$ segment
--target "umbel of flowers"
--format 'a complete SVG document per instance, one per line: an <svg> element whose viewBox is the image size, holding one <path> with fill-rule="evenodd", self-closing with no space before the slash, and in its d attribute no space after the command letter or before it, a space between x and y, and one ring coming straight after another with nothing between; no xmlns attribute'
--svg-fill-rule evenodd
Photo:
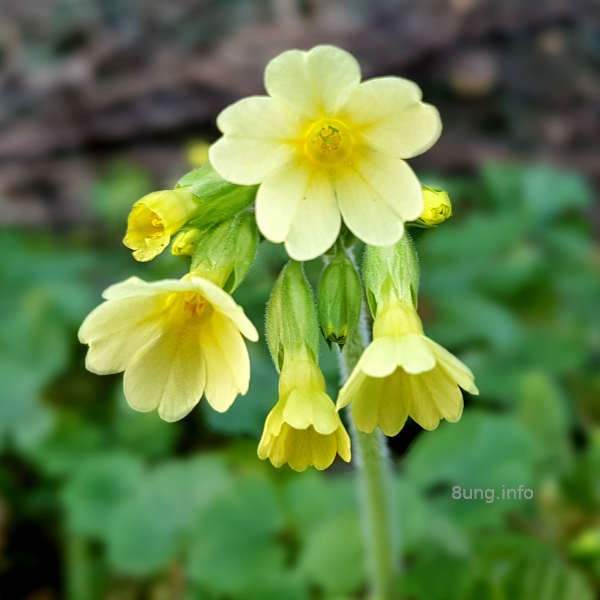
<svg viewBox="0 0 600 600"><path fill-rule="evenodd" d="M426 429L436 429L440 420L459 421L463 408L462 390L477 394L471 371L453 355L425 335L417 311L418 275L416 256L405 226L435 227L452 215L447 192L421 186L406 160L425 151L440 137L441 122L436 108L421 101L421 90L413 82L393 76L361 81L359 64L349 53L331 46L318 46L308 51L290 50L271 60L264 73L267 95L245 98L224 109L216 121L223 135L209 150L210 162L183 176L172 190L153 192L133 204L124 241L137 261L151 261L171 243L172 254L189 258L189 266L182 277L150 282L133 277L106 289L103 302L87 316L78 333L81 341L89 346L85 366L97 374L124 372L124 394L132 409L157 412L166 422L184 418L203 397L215 411L224 412L248 390L251 370L246 341L258 341L258 331L230 295L244 280L254 260L260 240L284 244L290 258L275 283L266 311L266 337L279 378L279 399L266 418L257 454L277 467L287 463L292 469L328 468L338 454L345 462L351 459L350 439L338 411L349 404L356 428L368 434L377 428L390 437L398 434L409 416ZM373 319L372 340L338 394L336 404L328 394L319 363L320 336L343 349L346 341L359 335L365 297ZM302 262L323 256L324 264L316 300L304 273ZM366 246L360 275L353 262L354 245L359 239Z"/></svg>

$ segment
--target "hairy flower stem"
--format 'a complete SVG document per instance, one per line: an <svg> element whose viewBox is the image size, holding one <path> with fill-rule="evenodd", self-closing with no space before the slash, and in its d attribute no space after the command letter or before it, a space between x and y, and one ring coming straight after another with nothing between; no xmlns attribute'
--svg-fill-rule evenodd
<svg viewBox="0 0 600 600"><path fill-rule="evenodd" d="M399 568L398 536L393 507L392 472L385 438L378 429L369 434L358 431L353 420L350 405L346 414L350 425L353 444L353 454L356 460L360 490L367 558L369 562L372 600L397 600L392 591L393 579ZM341 377L345 381L358 361L368 341L364 307L357 333L348 340L343 352L338 353Z"/></svg>

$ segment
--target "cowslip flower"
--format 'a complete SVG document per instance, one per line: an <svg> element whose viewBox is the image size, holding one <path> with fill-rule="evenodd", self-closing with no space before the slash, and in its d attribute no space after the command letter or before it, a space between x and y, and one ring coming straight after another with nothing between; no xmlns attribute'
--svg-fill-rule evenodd
<svg viewBox="0 0 600 600"><path fill-rule="evenodd" d="M284 242L288 255L297 260L309 260L325 252L336 241L342 220L355 235L368 244L386 246L396 243L403 234L403 222L417 219L424 209L421 188L415 175L404 159L421 154L434 144L441 132L441 121L436 108L421 101L421 89L411 81L397 77L380 77L361 82L360 66L350 53L332 46L316 46L309 51L291 50L278 55L266 67L264 81L268 96L246 97L223 110L216 122L223 135L209 150L211 164L222 177L237 184L260 184L256 199L256 217L259 228L266 238L277 243Z"/></svg>
<svg viewBox="0 0 600 600"><path fill-rule="evenodd" d="M143 197L134 204L128 218L127 229L123 242L125 246L133 250L133 257L140 262L150 261L163 251L169 243L172 235L178 231L193 215L198 208L198 202L189 189L183 188L153 192Z"/></svg>
<svg viewBox="0 0 600 600"><path fill-rule="evenodd" d="M227 293L209 281L192 275L179 280L165 280L149 283L134 277L109 287L102 293L105 301L87 316L79 330L79 341L89 345L85 368L96 374L124 372L124 390L127 401L133 409L144 412L157 409L161 418L167 421L178 421L192 410L204 394L211 407L220 412L227 411L238 394L245 394L249 386L250 370L248 353L242 335L253 342L258 339L257 331L242 310Z"/></svg>
<svg viewBox="0 0 600 600"><path fill-rule="evenodd" d="M344 386L340 390L337 403L338 410L352 403L352 412L358 430L369 433L379 426L387 436L394 436L401 430L408 415L424 429L434 430L442 419L455 423L462 417L463 399L459 386L473 395L478 393L470 369L444 348L424 335L421 322L412 304L400 301L392 296L378 308L373 328L373 340L364 352Z"/></svg>
<svg viewBox="0 0 600 600"><path fill-rule="evenodd" d="M308 349L303 348L297 352L285 354L279 385L279 400L267 417L258 449L258 456L262 459L268 458L274 466L279 467L286 463L295 471L303 471L310 465L322 470L330 466L338 453L345 462L351 461L350 440L332 401L326 393L323 375Z"/></svg>

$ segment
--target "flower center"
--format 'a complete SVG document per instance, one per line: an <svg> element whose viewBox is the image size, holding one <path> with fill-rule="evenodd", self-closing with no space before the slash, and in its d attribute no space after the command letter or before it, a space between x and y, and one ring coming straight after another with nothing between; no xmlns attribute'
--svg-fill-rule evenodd
<svg viewBox="0 0 600 600"><path fill-rule="evenodd" d="M193 318L201 316L207 304L206 300L200 295L195 292L185 292L183 295L183 310L186 317Z"/></svg>
<svg viewBox="0 0 600 600"><path fill-rule="evenodd" d="M321 165L330 166L337 164L347 159L351 155L353 144L353 140L349 129L342 121L327 118L316 121L308 128L305 139L304 148L307 155L313 160Z"/></svg>

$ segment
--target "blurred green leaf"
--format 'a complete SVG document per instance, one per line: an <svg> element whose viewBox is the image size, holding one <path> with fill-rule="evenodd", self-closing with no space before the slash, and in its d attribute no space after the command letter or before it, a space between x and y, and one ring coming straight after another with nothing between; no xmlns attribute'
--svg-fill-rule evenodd
<svg viewBox="0 0 600 600"><path fill-rule="evenodd" d="M531 481L532 469L536 456L536 447L530 434L509 416L498 414L486 414L472 409L456 424L443 422L437 431L422 433L410 448L405 460L406 474L422 488L444 483L472 488L496 488L502 485L510 487L526 484Z"/></svg>
<svg viewBox="0 0 600 600"><path fill-rule="evenodd" d="M228 476L222 461L211 455L183 461L174 461L162 464L145 475L140 482L134 494L126 498L116 509L109 527L105 532L109 562L117 572L135 575L145 575L164 568L177 555L183 538L202 506L207 504L228 486Z"/></svg>
<svg viewBox="0 0 600 600"><path fill-rule="evenodd" d="M143 465L137 457L121 452L99 454L81 461L63 489L62 496L67 516L67 521L70 531L77 535L103 537L113 518L116 509L120 503L134 493L139 485L143 474Z"/></svg>
<svg viewBox="0 0 600 600"><path fill-rule="evenodd" d="M567 414L562 396L555 383L543 372L531 372L522 376L520 391L516 407L516 418L538 443L540 454L543 459L543 467L552 471L559 471L565 469L571 458L568 434L569 426Z"/></svg>
<svg viewBox="0 0 600 600"><path fill-rule="evenodd" d="M275 489L267 480L249 477L233 481L223 494L215 497L204 506L189 533L190 545L186 569L191 581L235 597L269 584L273 575L277 584L277 573L282 570L284 563L284 550L275 537L283 528L284 520Z"/></svg>
<svg viewBox="0 0 600 600"><path fill-rule="evenodd" d="M362 533L358 516L355 511L341 510L334 516L317 527L313 524L310 530L305 547L300 558L300 568L312 584L317 584L329 594L335 593L342 595L358 591L365 583L365 560Z"/></svg>

